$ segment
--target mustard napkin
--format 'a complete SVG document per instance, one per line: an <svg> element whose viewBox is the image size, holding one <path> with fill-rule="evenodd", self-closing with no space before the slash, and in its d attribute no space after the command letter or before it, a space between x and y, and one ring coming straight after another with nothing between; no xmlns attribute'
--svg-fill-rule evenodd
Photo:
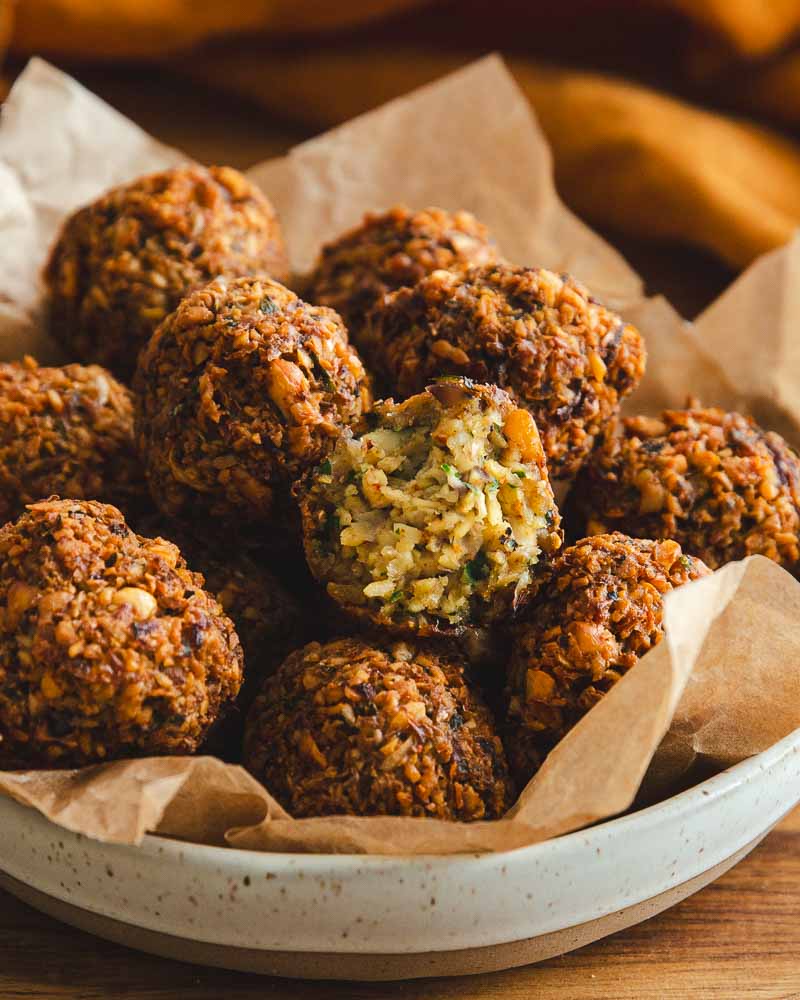
<svg viewBox="0 0 800 1000"><path fill-rule="evenodd" d="M18 55L41 53L74 61L139 60L142 72L186 75L259 102L279 119L317 129L334 125L460 66L490 46L503 50L537 114L554 153L557 184L567 203L591 223L637 237L665 238L704 247L735 267L743 267L762 252L787 242L800 219L800 146L788 134L800 121L800 46L793 43L800 26L800 0L605 0L565 0L557 5L530 4L525 0L462 0L458 4L420 0L240 0L235 4L198 4L189 0L37 0L0 0L0 41Z"/></svg>

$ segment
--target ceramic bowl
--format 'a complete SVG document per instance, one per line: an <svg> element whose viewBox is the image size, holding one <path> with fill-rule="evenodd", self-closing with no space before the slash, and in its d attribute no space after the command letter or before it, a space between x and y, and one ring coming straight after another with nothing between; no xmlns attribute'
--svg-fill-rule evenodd
<svg viewBox="0 0 800 1000"><path fill-rule="evenodd" d="M139 847L106 845L69 832L10 800L0 799L0 882L18 897L62 920L106 938L153 953L211 965L294 977L369 980L477 973L524 964L568 951L653 915L699 889L736 863L800 800L800 730L768 750L667 801L589 829L526 848L500 854L415 857L267 854L192 845L149 835Z"/></svg>

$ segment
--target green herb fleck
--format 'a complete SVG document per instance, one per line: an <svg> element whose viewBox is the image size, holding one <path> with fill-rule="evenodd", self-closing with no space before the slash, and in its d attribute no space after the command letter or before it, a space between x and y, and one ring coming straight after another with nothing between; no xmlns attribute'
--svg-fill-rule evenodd
<svg viewBox="0 0 800 1000"><path fill-rule="evenodd" d="M486 489L490 492L495 492L499 490L500 483L495 479L491 479Z"/></svg>
<svg viewBox="0 0 800 1000"><path fill-rule="evenodd" d="M327 459L321 463L317 472L321 475L331 475L332 471L331 460Z"/></svg>
<svg viewBox="0 0 800 1000"><path fill-rule="evenodd" d="M460 480L461 478L460 474L450 464L446 463L442 463L441 466L442 471L444 471L446 475L451 476L455 478Z"/></svg>
<svg viewBox="0 0 800 1000"><path fill-rule="evenodd" d="M274 302L267 296L260 301L259 308L262 313L269 315L276 313L278 309Z"/></svg>
<svg viewBox="0 0 800 1000"><path fill-rule="evenodd" d="M401 600L404 595L403 591L399 590L393 593L389 599L389 604L394 604Z"/></svg>
<svg viewBox="0 0 800 1000"><path fill-rule="evenodd" d="M527 474L525 470L514 470L514 475L521 479L525 479L527 476Z"/></svg>

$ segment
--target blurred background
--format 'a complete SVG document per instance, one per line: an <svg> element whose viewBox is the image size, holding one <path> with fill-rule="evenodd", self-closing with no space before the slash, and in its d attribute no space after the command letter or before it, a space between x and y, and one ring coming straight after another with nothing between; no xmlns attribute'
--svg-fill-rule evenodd
<svg viewBox="0 0 800 1000"><path fill-rule="evenodd" d="M0 0L0 43L4 55L2 85L5 91L31 54L40 54L64 69L160 139L177 146L202 161L247 166L493 50L502 52L530 101L552 147L557 185L565 202L621 250L646 279L649 291L665 293L687 316L695 315L757 255L788 240L800 217L800 0L532 0L231 0L225 3L183 0Z"/></svg>

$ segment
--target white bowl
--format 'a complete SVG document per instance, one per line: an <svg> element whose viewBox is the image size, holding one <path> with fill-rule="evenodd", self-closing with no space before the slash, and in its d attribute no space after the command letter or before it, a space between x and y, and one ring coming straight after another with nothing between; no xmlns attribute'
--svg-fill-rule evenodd
<svg viewBox="0 0 800 1000"><path fill-rule="evenodd" d="M41 910L106 938L161 955L236 969L307 978L395 979L483 972L524 964L568 951L653 915L689 895L735 864L800 800L800 730L763 753L663 803L555 840L502 854L397 858L350 855L263 854L187 844L149 835L139 848L101 844L57 827L33 811L4 798L0 802L0 884Z"/></svg>

